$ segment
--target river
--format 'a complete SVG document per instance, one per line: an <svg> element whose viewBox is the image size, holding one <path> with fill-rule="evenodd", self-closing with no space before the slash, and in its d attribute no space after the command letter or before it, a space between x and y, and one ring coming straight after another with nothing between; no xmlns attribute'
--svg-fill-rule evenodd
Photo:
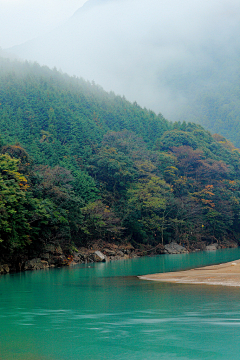
<svg viewBox="0 0 240 360"><path fill-rule="evenodd" d="M185 269L235 260L240 258L240 249L229 249L213 252L202 252L179 255L163 255L104 263L81 265L71 267L5 275L0 277L0 360L149 360L202 360L239 359L240 349L240 288L217 286L159 283L139 280L136 275Z"/></svg>

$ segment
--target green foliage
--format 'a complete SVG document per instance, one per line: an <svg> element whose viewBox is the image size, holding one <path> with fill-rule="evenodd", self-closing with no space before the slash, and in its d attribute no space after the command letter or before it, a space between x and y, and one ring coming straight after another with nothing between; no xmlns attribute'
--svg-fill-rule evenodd
<svg viewBox="0 0 240 360"><path fill-rule="evenodd" d="M158 177L153 176L148 179L145 179L133 185L129 190L127 195L128 199L127 205L128 217L133 222L133 218L138 221L141 226L142 230L148 235L148 243L156 237L158 238L162 235L165 224L165 215L167 206L170 196L170 186L166 184L166 182Z"/></svg>
<svg viewBox="0 0 240 360"><path fill-rule="evenodd" d="M114 240L116 241L120 238L121 232L123 229L121 226L121 219L117 218L113 211L110 209L108 205L104 205L101 200L97 200L97 201L90 203L82 209L82 213L84 217L83 225L81 229L84 235L85 239L85 243L90 240L94 240L104 238L110 241Z"/></svg>
<svg viewBox="0 0 240 360"><path fill-rule="evenodd" d="M141 108L137 104L133 105L120 96L116 96L112 93L108 94L97 85L86 82L82 79L72 78L36 64L13 62L0 58L0 131L7 143L20 142L30 155L38 163L53 166L59 165L74 170L79 170L79 160L81 156L83 165L89 154L89 148L94 149L102 140L104 135L109 131L121 131L125 129L130 130L141 136L151 145L155 142L156 138L161 136L165 130L171 129L171 125L161 116Z"/></svg>
<svg viewBox="0 0 240 360"><path fill-rule="evenodd" d="M173 129L175 130L168 131L164 133L160 140L156 142L156 147L164 151L169 150L171 147L176 146L189 146L195 149L196 149L198 144L196 140L192 134L184 131Z"/></svg>
<svg viewBox="0 0 240 360"><path fill-rule="evenodd" d="M117 193L120 194L134 178L136 174L133 164L129 157L122 153L111 147L102 147L98 153L91 158L89 167L88 168L90 173L107 191L112 193L116 195Z"/></svg>
<svg viewBox="0 0 240 360"><path fill-rule="evenodd" d="M26 177L18 172L18 165L19 161L11 158L8 154L0 154L0 237L1 247L4 249L9 249L9 251L13 251L24 246L32 241L31 236L31 221L34 215L38 213L38 204L31 196Z"/></svg>
<svg viewBox="0 0 240 360"><path fill-rule="evenodd" d="M197 240L209 242L230 239L238 240L240 233L240 152L233 144L218 134L212 135L200 126L192 123L170 123L161 116L128 102L124 98L105 92L99 87L80 79L72 78L36 64L16 63L0 60L0 130L1 134L0 149L0 249L2 253L27 252L50 242L59 242L71 247L75 244L88 244L91 240L129 241L154 244L167 242L174 239L186 244Z"/></svg>

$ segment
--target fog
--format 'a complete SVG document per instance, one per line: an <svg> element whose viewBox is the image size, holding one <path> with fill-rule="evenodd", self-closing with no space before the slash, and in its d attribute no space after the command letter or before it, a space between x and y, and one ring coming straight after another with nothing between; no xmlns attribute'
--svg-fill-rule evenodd
<svg viewBox="0 0 240 360"><path fill-rule="evenodd" d="M200 88L213 88L223 81L226 76L234 77L234 73L239 56L240 0L99 0L90 0L63 24L47 34L12 49L19 57L37 61L51 67L55 66L64 72L82 77L89 80L93 80L107 90L112 90L116 93L123 95L131 101L137 101L140 105L162 113L169 118L175 120L182 109L186 109L193 95Z"/></svg>
<svg viewBox="0 0 240 360"><path fill-rule="evenodd" d="M66 21L78 8L84 4L87 0L8 0L0 0L0 47L5 48L19 44L20 44L50 31Z"/></svg>

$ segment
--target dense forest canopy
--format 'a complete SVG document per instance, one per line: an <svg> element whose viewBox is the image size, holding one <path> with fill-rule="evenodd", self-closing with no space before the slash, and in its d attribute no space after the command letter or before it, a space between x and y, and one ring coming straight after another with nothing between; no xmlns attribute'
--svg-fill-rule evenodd
<svg viewBox="0 0 240 360"><path fill-rule="evenodd" d="M0 59L0 132L1 136L0 167L0 254L24 254L38 251L42 245L54 242L67 245L88 245L91 241L104 239L110 242L122 242L143 243L153 245L166 243L175 240L187 246L197 242L224 242L230 240L238 241L240 224L240 153L230 142L220 135L213 135L195 123L171 123L155 113L112 93L108 93L95 84L34 64L16 62Z"/></svg>

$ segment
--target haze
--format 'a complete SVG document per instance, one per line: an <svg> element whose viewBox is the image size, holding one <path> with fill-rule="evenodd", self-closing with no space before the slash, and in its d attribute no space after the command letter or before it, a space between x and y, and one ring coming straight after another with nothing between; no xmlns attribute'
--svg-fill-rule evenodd
<svg viewBox="0 0 240 360"><path fill-rule="evenodd" d="M48 32L65 21L81 6L87 1L85 0L28 0L0 0L0 47L5 48L19 44Z"/></svg>
<svg viewBox="0 0 240 360"><path fill-rule="evenodd" d="M225 83L231 81L236 81L236 70L239 66L240 34L240 0L92 0L88 0L86 4L81 8L61 26L43 36L11 49L20 57L24 59L36 60L51 67L55 66L64 72L82 77L88 80L93 80L105 89L125 96L131 101L136 101L141 105L160 113L172 120L179 120L179 113L186 114L193 101L204 96L204 91L213 92ZM198 103L189 116L190 120L199 121ZM69 1L69 6L73 9L77 2ZM203 109L200 119L204 119L206 111ZM53 2L51 9L51 15L57 2ZM67 6L65 2L61 1L62 9ZM198 118L193 118L198 110Z"/></svg>

